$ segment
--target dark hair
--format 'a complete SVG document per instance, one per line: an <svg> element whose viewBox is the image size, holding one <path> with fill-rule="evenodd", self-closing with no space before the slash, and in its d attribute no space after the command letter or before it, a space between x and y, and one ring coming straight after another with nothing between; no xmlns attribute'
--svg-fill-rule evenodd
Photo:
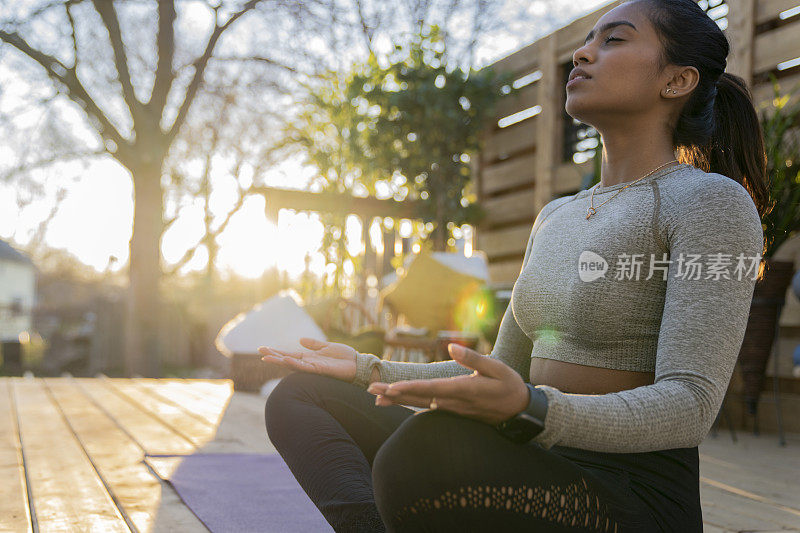
<svg viewBox="0 0 800 533"><path fill-rule="evenodd" d="M642 2L648 4L647 16L654 27L662 44L662 53L659 70L669 64L695 67L699 73L699 81L682 109L673 134L673 145L677 149L679 162L690 164L705 171L725 175L743 185L750 194L761 216L767 211L769 198L766 170L767 159L762 130L750 91L741 77L725 72L730 45L723 31L694 0L631 0L637 3Z"/></svg>

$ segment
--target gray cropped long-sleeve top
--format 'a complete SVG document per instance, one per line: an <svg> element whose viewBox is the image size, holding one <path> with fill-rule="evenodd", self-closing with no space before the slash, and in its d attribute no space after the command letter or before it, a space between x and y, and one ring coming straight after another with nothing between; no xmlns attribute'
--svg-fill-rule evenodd
<svg viewBox="0 0 800 533"><path fill-rule="evenodd" d="M718 412L733 371L744 336L763 247L763 232L760 217L751 196L741 184L722 175L682 164L660 170L620 191L624 183L594 189L594 207L620 192L587 220L590 190L552 200L541 209L532 227L521 268L490 356L500 360L520 374L524 380L536 385L536 377L529 374L532 356L612 369L655 372L653 384L607 394L573 394L541 383L535 386L545 392L549 400L544 430L533 440L546 448L557 445L609 452L638 452L696 446L704 439ZM378 366L382 382L456 376L474 372L453 360L428 363L393 362L359 352L354 383L366 389L373 366Z"/></svg>

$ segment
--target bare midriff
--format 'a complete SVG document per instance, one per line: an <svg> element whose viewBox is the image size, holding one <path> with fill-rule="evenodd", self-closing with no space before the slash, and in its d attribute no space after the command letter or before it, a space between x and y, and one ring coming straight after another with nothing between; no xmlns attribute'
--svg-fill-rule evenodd
<svg viewBox="0 0 800 533"><path fill-rule="evenodd" d="M549 359L532 357L530 368L530 382L534 385L548 385L567 393L588 394L602 394L632 389L637 387L654 383L655 372L642 372L611 369L584 365Z"/></svg>

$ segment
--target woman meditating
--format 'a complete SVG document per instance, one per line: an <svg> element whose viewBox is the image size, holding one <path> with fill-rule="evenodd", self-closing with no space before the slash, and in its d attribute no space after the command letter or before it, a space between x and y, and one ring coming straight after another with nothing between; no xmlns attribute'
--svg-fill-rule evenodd
<svg viewBox="0 0 800 533"><path fill-rule="evenodd" d="M750 94L741 78L724 72L730 44L720 29L693 0L632 0L605 12L572 57L574 66L565 89L567 114L598 130L603 140L601 181L595 187L549 201L535 217L520 272L490 355L450 345L451 360L431 363L391 362L342 344L303 338L304 350L292 353L261 347L264 359L298 371L283 378L269 396L265 412L268 435L304 490L336 531L505 531L702 532L697 451L718 413L742 343L764 246L761 219L767 197L763 139Z"/></svg>

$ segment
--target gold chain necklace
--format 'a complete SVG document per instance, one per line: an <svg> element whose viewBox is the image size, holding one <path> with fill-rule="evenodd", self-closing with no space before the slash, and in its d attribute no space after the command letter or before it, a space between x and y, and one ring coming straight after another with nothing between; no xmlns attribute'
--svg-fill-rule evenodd
<svg viewBox="0 0 800 533"><path fill-rule="evenodd" d="M662 165L645 175L640 178L629 183L623 187L608 199L604 202L596 207L593 206L593 195L595 190L600 184L598 183L592 190L590 198L590 206L587 211L586 219L589 219L591 215L595 214L597 209L612 199L623 190L629 186L651 175L661 169L674 162L678 162L678 160L674 159Z"/></svg>

